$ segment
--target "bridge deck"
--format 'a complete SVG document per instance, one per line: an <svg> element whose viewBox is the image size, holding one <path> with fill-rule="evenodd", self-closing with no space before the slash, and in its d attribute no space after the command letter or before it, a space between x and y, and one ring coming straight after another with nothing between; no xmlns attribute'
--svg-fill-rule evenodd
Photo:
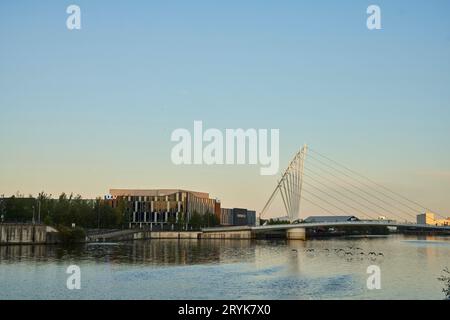
<svg viewBox="0 0 450 320"><path fill-rule="evenodd" d="M348 222L333 222L311 223L285 224L274 225L256 226L240 226L224 227L206 228L201 230L204 232L216 232L239 231L253 231L257 232L268 231L278 231L290 229L297 227L302 228L336 227L343 226L349 226L364 227L371 226L401 227L410 228L431 230L444 231L450 231L450 226L439 226L418 224L408 223L367 221L350 221Z"/></svg>
<svg viewBox="0 0 450 320"><path fill-rule="evenodd" d="M212 232L221 232L244 231L262 232L267 231L281 231L291 229L296 227L303 228L333 227L346 226L366 227L369 226L384 226L412 228L425 230L446 231L450 232L450 226L442 226L424 225L408 223L387 222L367 221L353 221L349 222L304 223L292 224L269 225L263 226L239 226L223 227L205 228L201 231L205 233ZM118 238L135 233L145 231L142 229L128 229L124 230L116 231L103 234L95 234L88 237L90 241L113 239Z"/></svg>

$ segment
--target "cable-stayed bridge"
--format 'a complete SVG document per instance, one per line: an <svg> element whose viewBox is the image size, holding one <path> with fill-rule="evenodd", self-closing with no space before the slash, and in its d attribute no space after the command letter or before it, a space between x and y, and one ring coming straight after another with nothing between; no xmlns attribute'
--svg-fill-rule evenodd
<svg viewBox="0 0 450 320"><path fill-rule="evenodd" d="M442 215L424 205L410 199L391 189L386 187L338 162L304 145L295 155L282 175L275 188L259 215L259 219L285 217L291 222L301 219L301 204L306 203L320 211L332 216L353 215L361 219L376 220L380 219L400 222L415 221L418 214L426 212L432 213L437 217L444 219ZM274 215L270 215L270 207L277 195L281 198L283 204L284 212L277 211Z"/></svg>
<svg viewBox="0 0 450 320"><path fill-rule="evenodd" d="M415 223L418 214L433 213L435 217L445 218L435 211L359 173L321 153L304 145L294 156L276 184L275 188L258 216L258 221L267 220L271 218L277 218L281 220L288 220L290 224L260 225L253 227L228 227L203 229L203 232L237 232L259 232L287 230L288 234L292 232L292 239L304 239L306 228L333 227L367 227L388 226L427 231L437 231L450 232L450 226L439 226L439 221L435 218L435 223L421 224ZM301 218L306 218L301 208L307 204L331 216L357 216L360 221L340 221L331 219L327 222L305 223ZM282 210L270 208L277 197L281 202Z"/></svg>

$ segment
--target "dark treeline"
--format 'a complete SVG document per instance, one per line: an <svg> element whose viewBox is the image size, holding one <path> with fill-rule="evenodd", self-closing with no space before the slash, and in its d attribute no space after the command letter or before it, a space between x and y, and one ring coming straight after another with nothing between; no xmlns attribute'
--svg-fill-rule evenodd
<svg viewBox="0 0 450 320"><path fill-rule="evenodd" d="M198 230L205 227L212 227L219 226L220 222L218 218L212 213L208 212L203 215L201 215L195 211L194 211L192 216L189 222L193 229Z"/></svg>
<svg viewBox="0 0 450 320"><path fill-rule="evenodd" d="M286 224L290 224L291 222L287 220L269 219L261 219L260 222L261 226L262 225L267 222L268 225L277 225Z"/></svg>
<svg viewBox="0 0 450 320"><path fill-rule="evenodd" d="M36 197L30 196L26 197L22 195L18 194L8 198L0 198L0 214L3 218L3 222L16 222L23 223L35 221L54 226L65 226L70 227L74 223L77 227L90 228L121 228L127 225L128 221L128 217L125 211L125 205L119 202L119 204L116 208L112 208L108 203L99 198L94 200L82 199L81 195L77 195L62 193L56 200L46 193L42 192Z"/></svg>

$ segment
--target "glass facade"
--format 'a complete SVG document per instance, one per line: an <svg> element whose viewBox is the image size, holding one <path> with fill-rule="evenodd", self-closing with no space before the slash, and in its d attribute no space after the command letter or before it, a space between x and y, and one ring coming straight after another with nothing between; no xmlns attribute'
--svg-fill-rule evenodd
<svg viewBox="0 0 450 320"><path fill-rule="evenodd" d="M113 203L121 199L125 201L127 211L130 216L130 227L140 227L151 226L154 224L173 224L181 222L188 223L193 213L196 212L201 215L208 213L213 213L217 211L217 206L221 204L217 200L209 198L209 194L194 191L165 189L144 190L111 189L110 193L113 197Z"/></svg>

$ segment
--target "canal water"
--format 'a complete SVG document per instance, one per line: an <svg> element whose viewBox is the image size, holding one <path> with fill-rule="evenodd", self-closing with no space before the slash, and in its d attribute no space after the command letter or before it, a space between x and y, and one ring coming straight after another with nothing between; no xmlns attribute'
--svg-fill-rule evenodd
<svg viewBox="0 0 450 320"><path fill-rule="evenodd" d="M0 246L0 299L443 299L443 283L437 279L445 267L450 267L450 237L391 236L355 237L302 241L270 240L155 240L121 243L88 244L74 247L52 246ZM66 283L69 276L66 272L70 265L79 265L81 273L81 290L68 290ZM371 289L367 288L368 266L379 266L381 289Z"/></svg>

